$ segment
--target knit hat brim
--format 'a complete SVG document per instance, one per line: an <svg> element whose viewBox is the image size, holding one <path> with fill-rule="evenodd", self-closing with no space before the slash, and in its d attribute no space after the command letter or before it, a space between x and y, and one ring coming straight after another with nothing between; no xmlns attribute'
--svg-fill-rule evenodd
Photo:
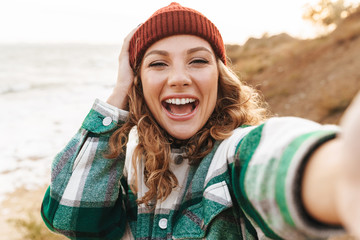
<svg viewBox="0 0 360 240"><path fill-rule="evenodd" d="M193 9L181 6L180 4L174 2L169 5L156 11L149 19L140 26L134 34L130 42L129 50L130 62L131 67L135 70L139 66L146 51L152 44L164 38L175 35L185 34L194 35L202 38L209 42L217 56L226 64L225 47L219 31L214 24L199 12Z"/></svg>

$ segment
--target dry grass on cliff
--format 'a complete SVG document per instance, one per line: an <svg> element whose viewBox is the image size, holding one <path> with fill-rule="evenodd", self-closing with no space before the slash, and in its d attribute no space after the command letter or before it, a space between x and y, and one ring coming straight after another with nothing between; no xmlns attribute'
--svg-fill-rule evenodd
<svg viewBox="0 0 360 240"><path fill-rule="evenodd" d="M260 39L249 39L243 46L235 45L227 45L227 50L233 69L248 83L263 92L265 98L269 103L273 112L280 116L290 115L308 118L321 123L338 123L342 114L353 98L360 89L360 59L359 55L360 49L360 9L347 18L330 34L317 39L305 40L295 39L285 34L270 37L266 36Z"/></svg>

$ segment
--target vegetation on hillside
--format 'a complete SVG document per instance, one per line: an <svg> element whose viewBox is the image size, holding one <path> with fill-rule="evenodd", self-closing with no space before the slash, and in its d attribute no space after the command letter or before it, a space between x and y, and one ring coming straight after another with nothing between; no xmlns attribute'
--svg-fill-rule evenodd
<svg viewBox="0 0 360 240"><path fill-rule="evenodd" d="M303 19L311 21L313 24L320 25L326 28L332 26L336 26L345 18L354 12L355 12L357 4L351 3L346 3L345 0L339 0L335 1L329 0L321 0L314 5L308 4L310 3L306 4L305 10L303 14Z"/></svg>
<svg viewBox="0 0 360 240"><path fill-rule="evenodd" d="M323 123L338 123L342 114L360 88L360 59L359 55L360 49L360 7L346 18L339 22L337 28L329 34L315 39L305 40L296 39L286 34L282 34L274 36L264 36L259 39L250 38L243 46L237 45L227 45L227 52L234 71L246 82L261 91L268 102L274 114L281 116L287 115L305 117Z"/></svg>

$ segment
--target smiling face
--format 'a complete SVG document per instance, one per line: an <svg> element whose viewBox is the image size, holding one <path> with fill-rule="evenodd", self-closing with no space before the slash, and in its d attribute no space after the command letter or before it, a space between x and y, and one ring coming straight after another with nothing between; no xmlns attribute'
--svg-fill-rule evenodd
<svg viewBox="0 0 360 240"><path fill-rule="evenodd" d="M218 80L219 74L215 55L209 43L205 39L190 35L175 35L158 41L146 50L141 66L140 71L145 101L148 107L158 123L172 136L178 139L188 139L201 129L205 124L214 110L217 98Z"/></svg>

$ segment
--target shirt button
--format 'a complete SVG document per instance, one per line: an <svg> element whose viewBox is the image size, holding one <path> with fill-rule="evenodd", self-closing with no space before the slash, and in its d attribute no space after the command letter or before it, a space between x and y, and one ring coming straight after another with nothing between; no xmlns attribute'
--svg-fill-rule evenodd
<svg viewBox="0 0 360 240"><path fill-rule="evenodd" d="M161 218L163 219L160 219L159 223L159 227L162 229L166 229L167 227L167 221L169 221L165 218Z"/></svg>
<svg viewBox="0 0 360 240"><path fill-rule="evenodd" d="M110 117L105 117L102 122L104 126L109 126L112 122L112 118Z"/></svg>
<svg viewBox="0 0 360 240"><path fill-rule="evenodd" d="M183 156L181 155L177 155L174 160L175 164L180 165L183 161Z"/></svg>

